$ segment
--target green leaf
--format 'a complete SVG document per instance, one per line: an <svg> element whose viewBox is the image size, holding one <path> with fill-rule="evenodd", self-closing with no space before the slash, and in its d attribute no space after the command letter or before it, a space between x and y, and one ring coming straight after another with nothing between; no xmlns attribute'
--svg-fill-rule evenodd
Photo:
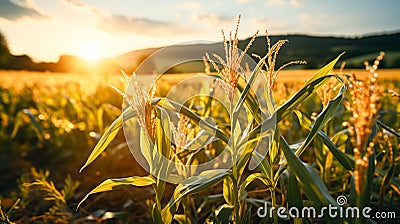
<svg viewBox="0 0 400 224"><path fill-rule="evenodd" d="M383 178L382 181L380 188L380 205L381 205L383 201L385 196L386 188L387 187L390 180L393 177L396 163L395 162L393 157L393 160L390 165L389 168Z"/></svg>
<svg viewBox="0 0 400 224"><path fill-rule="evenodd" d="M202 129L208 132L209 134L214 135L214 134L220 139L224 142L227 143L229 142L229 138L220 130L215 126L211 124L206 120L197 114L193 112L188 108L181 104L171 100L167 98L155 98L157 99L153 99L153 104L156 104L162 108L180 113L191 119L197 125Z"/></svg>
<svg viewBox="0 0 400 224"><path fill-rule="evenodd" d="M396 178L390 178L389 183L390 186L396 189L396 191L400 192L400 180ZM381 176L385 176L386 174L387 173L383 170L382 170L377 167L375 167L375 170L376 174L377 174Z"/></svg>
<svg viewBox="0 0 400 224"><path fill-rule="evenodd" d="M278 126L276 131L275 129L275 131L273 137L273 141L271 142L271 146L269 152L269 159L270 159L269 163L272 165L276 164L276 161L278 161L282 158L281 153L279 141L280 132L280 128Z"/></svg>
<svg viewBox="0 0 400 224"><path fill-rule="evenodd" d="M295 110L292 112L294 112L297 117L297 118L299 121L300 125L304 128L309 131L310 130L311 130L312 125L312 121L304 114L299 110Z"/></svg>
<svg viewBox="0 0 400 224"><path fill-rule="evenodd" d="M15 122L12 133L11 132L10 138L13 139L16 135L20 127L24 124L23 120L24 116L27 116L29 118L31 126L37 137L39 141L42 141L43 139L43 132L42 128L39 123L35 116L33 114L29 109L23 109L23 110L18 112L15 119Z"/></svg>
<svg viewBox="0 0 400 224"><path fill-rule="evenodd" d="M159 209L158 208L157 203L155 203L153 204L152 213L152 217L153 223L163 223L162 217Z"/></svg>
<svg viewBox="0 0 400 224"><path fill-rule="evenodd" d="M232 192L233 186L232 180L230 176L227 176L223 181L223 194L224 198L227 203L227 204L232 205L234 204L233 199L233 195L231 195L235 192Z"/></svg>
<svg viewBox="0 0 400 224"><path fill-rule="evenodd" d="M346 85L343 85L338 94L335 98L329 101L328 104L324 110L319 114L306 139L299 149L296 152L296 156L300 157L305 150L311 143L314 138L317 134L324 126L334 115L343 97L343 95L346 89Z"/></svg>
<svg viewBox="0 0 400 224"><path fill-rule="evenodd" d="M241 184L240 186L239 193L240 196L244 196L243 193L247 186L255 180L260 180L268 188L273 186L270 179L266 174L260 173L253 173L246 177L246 178Z"/></svg>
<svg viewBox="0 0 400 224"><path fill-rule="evenodd" d="M330 194L326 186L323 182L318 174L312 167L307 164L302 162L293 152L290 148L285 140L281 136L282 149L285 156L288 164L292 172L295 174L299 184L309 199L314 202L315 206L320 209L325 206L338 206L336 201L334 199Z"/></svg>
<svg viewBox="0 0 400 224"><path fill-rule="evenodd" d="M91 195L97 193L114 190L119 189L130 186L140 186L138 187L144 186L148 186L156 183L155 182L151 177L139 177L135 176L133 177L122 178L108 179L106 180L100 184L88 193L81 201L78 205L77 208L79 208L82 203Z"/></svg>
<svg viewBox="0 0 400 224"><path fill-rule="evenodd" d="M185 216L184 214L175 214L173 219L180 224L192 224L192 222L190 218Z"/></svg>
<svg viewBox="0 0 400 224"><path fill-rule="evenodd" d="M373 154L369 156L368 161L368 165L366 175L367 173L365 187L363 192L361 192L360 198L361 200L360 207L364 207L365 205L369 205L370 203L371 198L374 184L373 185L374 180L375 166L375 153L371 153Z"/></svg>
<svg viewBox="0 0 400 224"><path fill-rule="evenodd" d="M232 120L232 128L235 127L233 128L235 129L231 129L231 142L230 146L237 145L241 137L246 137L241 134L243 134L241 128L241 126L239 120ZM240 153L237 147L231 150L237 150L231 153L233 153L233 154L236 158L234 158L235 162L237 159L237 156L241 154ZM234 123L236 124L233 124Z"/></svg>
<svg viewBox="0 0 400 224"><path fill-rule="evenodd" d="M351 158L346 154L340 150L338 148L331 140L323 131L319 131L317 137L319 139L324 143L331 152L333 155L339 162L342 166L348 170L353 170L354 168L354 160ZM301 111L295 110L294 112L299 120L301 125L305 128L309 130L311 130L311 120L304 115Z"/></svg>
<svg viewBox="0 0 400 224"><path fill-rule="evenodd" d="M166 110L160 107L157 107L157 112L155 134L155 142L157 151L154 150L155 154L153 164L158 164L152 167L155 169L156 173L152 173L156 178L156 197L158 197L158 201L161 201L162 195L164 191L165 187L165 178L168 176L170 164L171 150L171 139L170 120Z"/></svg>
<svg viewBox="0 0 400 224"><path fill-rule="evenodd" d="M171 154L171 141L170 141L172 137L171 135L170 124L170 120L169 116L166 111L162 108L161 107L157 107L157 112L155 134L155 139L157 147L158 150L160 154L168 159L170 158Z"/></svg>
<svg viewBox="0 0 400 224"><path fill-rule="evenodd" d="M268 159L264 155L260 155L257 151L253 151L252 158L253 159L255 164L259 164L258 167L259 170L268 177L268 179L271 183L272 179L271 174L271 166Z"/></svg>
<svg viewBox="0 0 400 224"><path fill-rule="evenodd" d="M338 57L322 68L312 77L308 80L304 86L297 92L286 102L276 110L277 114L277 122L281 121L283 118L291 112L309 96L318 88L335 75L327 75L333 68L336 63L343 54L342 52Z"/></svg>
<svg viewBox="0 0 400 224"><path fill-rule="evenodd" d="M232 120L234 121L233 123L234 125L239 116L239 114L249 94L250 94L251 88L258 75L258 74L262 73L262 69L265 63L265 59L261 59L258 63L255 69L253 70L252 74L249 79L241 93L240 97L234 108L233 112L233 116ZM253 116L256 120L256 121L260 122L262 117L258 116L260 110L258 104L257 105L255 100L254 102L250 103L254 105L248 105L251 112L252 111L257 108L256 112L254 112Z"/></svg>
<svg viewBox="0 0 400 224"><path fill-rule="evenodd" d="M196 136L195 138L194 138L184 146L182 150L178 151L175 155L176 155L180 158L183 158L189 155L190 154L195 153L200 149L212 143L216 138L215 138L208 133L203 130L201 130Z"/></svg>
<svg viewBox="0 0 400 224"><path fill-rule="evenodd" d="M381 121L379 120L377 120L377 124L381 126L382 128L386 130L390 133L396 136L396 137L400 138L400 133L397 132Z"/></svg>
<svg viewBox="0 0 400 224"><path fill-rule="evenodd" d="M339 59L345 52L343 52L332 61L328 64L326 65L321 69L311 78L306 82L305 86L310 83L324 76L330 72L334 67L334 66L337 62Z"/></svg>
<svg viewBox="0 0 400 224"><path fill-rule="evenodd" d="M275 113L270 116L266 118L259 124L253 129L251 130L247 136L243 136L241 140L238 145L238 147L242 147L242 144L247 144L248 141L253 141L254 139L267 137L272 135L272 133L271 132L275 130L276 126L276 113Z"/></svg>
<svg viewBox="0 0 400 224"><path fill-rule="evenodd" d="M233 208L233 206L232 205L224 204L220 206L215 210L216 218L216 223L230 223L231 219L230 219L232 214Z"/></svg>
<svg viewBox="0 0 400 224"><path fill-rule="evenodd" d="M354 160L345 153L338 149L336 146L329 138L324 132L320 131L318 133L318 138L323 141L323 142L331 152L333 155L339 162L342 166L348 170L353 170L355 165Z"/></svg>
<svg viewBox="0 0 400 224"><path fill-rule="evenodd" d="M204 171L197 176L191 177L185 180L180 184L176 187L172 197L167 205L163 208L162 213L163 220L168 223L172 222L173 213L174 215L178 208L180 200L184 197L188 195L193 194L212 187L221 182L226 176L230 174L229 170L225 169L214 169L210 170Z"/></svg>
<svg viewBox="0 0 400 224"><path fill-rule="evenodd" d="M119 109L111 104L107 103L103 103L97 110L97 114L96 112L97 118L97 125L100 131L103 132L104 127L103 122L104 118L104 113L108 114L111 117L117 116L121 113L120 109Z"/></svg>
<svg viewBox="0 0 400 224"><path fill-rule="evenodd" d="M290 208L294 207L298 209L298 211L301 211L303 207L303 204L302 197L299 184L293 172L290 172L289 177L288 187L287 192L288 208ZM303 220L300 218L294 218L294 223L299 224L303 223Z"/></svg>
<svg viewBox="0 0 400 224"><path fill-rule="evenodd" d="M144 157L149 165L149 170L151 174L154 174L154 165L153 167L154 161L154 154L156 150L154 145L151 141L147 136L144 130L139 130L140 132L140 149Z"/></svg>
<svg viewBox="0 0 400 224"><path fill-rule="evenodd" d="M94 161L107 147L114 138L115 138L122 126L123 122L124 119L128 119L134 116L134 111L132 107L128 107L108 128L105 133L104 133L95 147L89 156L86 162L82 167L79 172L82 172L82 170Z"/></svg>
<svg viewBox="0 0 400 224"><path fill-rule="evenodd" d="M258 147L263 147L258 145L268 137L268 141L271 141L271 136L273 136L276 125L275 118L275 114L272 114L270 117L266 118L252 130L247 134L242 134L242 137L236 147L240 156L238 161L238 165L239 173L242 173L250 158L253 153ZM253 169L259 165L260 160L254 160L249 164L252 165L248 168ZM273 144L272 142L268 144Z"/></svg>
<svg viewBox="0 0 400 224"><path fill-rule="evenodd" d="M275 110L275 105L274 96L272 91L270 87L269 88L269 84L265 84L264 89L264 93L266 104L267 113L269 114L273 114Z"/></svg>
<svg viewBox="0 0 400 224"><path fill-rule="evenodd" d="M253 153L259 143L259 139L249 139L244 145L240 145L240 147L238 150L239 157L240 156L237 162L237 166L239 177L243 173L244 169L245 168ZM254 169L257 166L252 164Z"/></svg>

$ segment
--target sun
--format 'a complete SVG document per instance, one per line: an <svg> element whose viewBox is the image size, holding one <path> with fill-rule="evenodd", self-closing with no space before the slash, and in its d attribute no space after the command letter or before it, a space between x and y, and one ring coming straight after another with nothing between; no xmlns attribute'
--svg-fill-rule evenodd
<svg viewBox="0 0 400 224"><path fill-rule="evenodd" d="M103 57L103 51L102 47L98 44L93 42L87 42L89 43L85 43L81 44L79 49L78 50L78 56L90 62L94 62L99 60L99 59Z"/></svg>

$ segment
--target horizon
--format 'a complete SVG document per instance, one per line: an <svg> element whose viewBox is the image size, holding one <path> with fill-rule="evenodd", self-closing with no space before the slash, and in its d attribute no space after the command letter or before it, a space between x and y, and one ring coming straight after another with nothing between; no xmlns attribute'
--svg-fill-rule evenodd
<svg viewBox="0 0 400 224"><path fill-rule="evenodd" d="M347 2L343 0L322 3L315 0L237 0L228 4L221 1L210 3L215 7L209 8L206 2L157 2L158 6L132 1L128 2L120 0L113 4L107 1L79 0L60 0L56 1L42 0L8 0L0 2L0 30L6 38L11 53L15 55L28 55L36 62L57 62L60 56L65 55L77 56L93 62L103 58L111 58L137 50L152 48L157 48L193 40L209 40L215 42L222 42L220 30L227 32L235 28L238 14L242 16L239 31L239 39L243 40L252 36L256 31L260 30L259 36L265 35L265 27L269 32L270 36L293 35L301 35L325 37L361 38L366 36L391 34L400 32L400 26L397 22L400 18L395 11L400 5L400 1L387 1L383 4L379 4L372 1L357 1Z"/></svg>
<svg viewBox="0 0 400 224"><path fill-rule="evenodd" d="M362 35L350 36L345 36L323 35L303 34L299 33L279 34L269 35L269 37L274 37L297 36L304 36L322 38L332 38L355 39L359 39L374 36L380 36L389 35L400 34L400 30L393 31L388 31L376 32ZM158 46L146 48L134 49L129 51L123 52L117 55L111 56L107 56L97 59L93 61L87 59L81 56L72 54L62 54L58 56L57 60L53 61L37 61L29 55L25 54L17 55L14 56L27 56L31 58L35 63L58 63L61 57L65 56L70 57L76 57L83 60L87 63L96 63L100 62L104 60L110 60L110 59L126 55L136 51L148 50L153 49L157 49L169 46L170 45L164 45L162 46ZM244 41L252 37L250 36L238 40L240 41ZM261 38L266 37L266 35L256 35ZM185 42L181 43L177 43L177 45L184 45L187 43ZM222 40L214 42L217 43L222 43ZM201 44L208 44L206 43L198 43Z"/></svg>

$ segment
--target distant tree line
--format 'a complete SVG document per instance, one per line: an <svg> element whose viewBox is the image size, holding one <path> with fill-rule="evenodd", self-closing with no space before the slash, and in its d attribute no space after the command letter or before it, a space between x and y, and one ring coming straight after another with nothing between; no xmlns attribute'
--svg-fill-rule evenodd
<svg viewBox="0 0 400 224"><path fill-rule="evenodd" d="M285 50L280 53L277 67L289 61L296 60L306 60L308 64L292 68L304 68L316 69L320 67L342 52L347 51L342 60L346 61L346 68L362 68L364 60L372 61L378 55L380 51L385 51L386 55L380 66L382 68L400 68L400 33L374 35L356 38L326 37L321 37L301 35L271 36L272 44L279 39L288 39L290 42L284 45ZM118 68L122 68L129 72L135 70L137 66L157 49L145 49L133 51L117 57L109 59L105 59L95 64L91 64L78 57L69 55L62 55L57 62L46 62L36 63L27 55L11 55L6 38L0 30L0 69L15 70L47 71L56 72L70 72L87 73L95 71L100 71L105 73L118 71ZM204 69L202 65L196 64L186 64L171 68L166 72L173 73L200 72ZM266 51L266 41L265 37L257 37L248 53L250 54L265 55ZM195 48L195 45L183 45L175 47L176 49L185 48L184 50L189 52ZM203 45L205 52L212 52L214 45ZM239 48L244 48L250 39L239 41ZM164 63L162 62L152 62L157 68L157 63ZM152 71L153 67L146 70Z"/></svg>

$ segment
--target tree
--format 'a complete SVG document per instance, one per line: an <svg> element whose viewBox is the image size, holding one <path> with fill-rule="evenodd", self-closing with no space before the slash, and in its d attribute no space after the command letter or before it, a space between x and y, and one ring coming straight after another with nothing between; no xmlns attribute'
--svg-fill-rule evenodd
<svg viewBox="0 0 400 224"><path fill-rule="evenodd" d="M6 64L11 55L9 49L7 41L5 37L1 31L0 32L0 66L2 66Z"/></svg>

